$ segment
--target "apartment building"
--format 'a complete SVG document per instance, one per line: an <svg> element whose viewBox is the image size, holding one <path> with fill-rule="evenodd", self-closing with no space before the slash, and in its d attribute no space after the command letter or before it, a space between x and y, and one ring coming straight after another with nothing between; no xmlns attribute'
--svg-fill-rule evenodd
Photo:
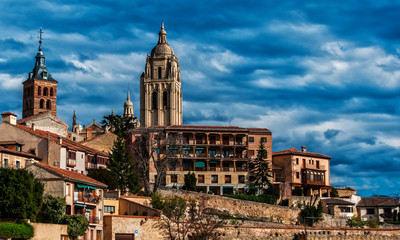
<svg viewBox="0 0 400 240"><path fill-rule="evenodd" d="M78 214L85 215L89 222L89 227L84 237L78 237L81 239L92 239L101 240L103 235L103 210L104 206L103 201L103 192L107 185L80 173L63 169L32 161L27 163L26 169L34 174L35 177L44 183L44 194L48 194L57 197L61 197L66 199L66 214L71 215Z"/></svg>
<svg viewBox="0 0 400 240"><path fill-rule="evenodd" d="M25 166L26 161L33 160L31 159L37 160L41 160L38 156L25 152L22 151L22 148L23 144L15 141L0 141L0 167L7 168L20 169L25 167Z"/></svg>
<svg viewBox="0 0 400 240"><path fill-rule="evenodd" d="M0 125L0 141L11 141L19 143L21 150L38 157L39 162L52 166L85 174L87 174L87 170L106 166L109 156L107 152L97 150L83 145L51 132L36 129L35 126L31 127L17 124L16 115L12 113L2 113L2 122Z"/></svg>
<svg viewBox="0 0 400 240"><path fill-rule="evenodd" d="M304 195L308 196L317 195L321 197L323 195L330 196L330 167L329 162L332 157L317 153L308 152L304 145L299 152L296 148L293 148L282 151L273 153L272 160L274 166L273 169L274 183L280 186L282 195L291 196L293 190L299 189L303 189Z"/></svg>
<svg viewBox="0 0 400 240"><path fill-rule="evenodd" d="M161 132L170 138L176 139L175 143L168 147L175 148L174 154L169 156L169 163L167 167L165 183L167 187L176 187L181 188L184 184L184 175L190 172L195 173L197 180L197 190L201 192L207 192L211 191L215 194L231 194L235 191L243 192L248 186L249 176L249 162L255 158L260 142L262 142L269 153L267 160L272 162L272 134L267 128L244 128L233 126L206 126L184 125L176 125L165 127L157 127L155 131ZM157 172L150 162L149 180L153 182ZM140 134L140 129L132 130L132 142L135 142L135 134ZM163 155L163 149L156 149L157 155Z"/></svg>

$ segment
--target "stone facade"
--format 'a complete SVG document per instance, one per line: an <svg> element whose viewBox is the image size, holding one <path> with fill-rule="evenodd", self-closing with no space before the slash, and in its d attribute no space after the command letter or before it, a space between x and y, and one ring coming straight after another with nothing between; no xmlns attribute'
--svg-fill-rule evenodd
<svg viewBox="0 0 400 240"><path fill-rule="evenodd" d="M166 37L167 33L164 29L164 25L162 22L162 27L159 33L159 39L157 45L152 49L151 56L147 56L145 67L145 69L140 78L140 124L142 127L157 126L182 125L182 96L180 71L178 59L174 54L173 49L168 45Z"/></svg>
<svg viewBox="0 0 400 240"><path fill-rule="evenodd" d="M104 216L104 239L111 240L116 240L116 235L122 235L135 236L130 239L141 240L146 240L150 239L152 240L165 239L161 232L157 227L159 217L152 217L134 216L114 215L112 216Z"/></svg>
<svg viewBox="0 0 400 240"><path fill-rule="evenodd" d="M34 237L30 239L33 240L53 240L57 239L66 240L70 238L68 238L67 227L69 226L62 224L57 224L37 223L31 223L34 229Z"/></svg>

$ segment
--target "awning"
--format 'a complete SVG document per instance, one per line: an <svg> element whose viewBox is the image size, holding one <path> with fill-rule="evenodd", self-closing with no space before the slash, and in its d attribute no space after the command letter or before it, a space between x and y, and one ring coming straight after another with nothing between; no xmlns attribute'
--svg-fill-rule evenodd
<svg viewBox="0 0 400 240"><path fill-rule="evenodd" d="M77 187L79 188L83 188L87 189L85 188L93 189L94 189L94 190L98 188L96 187L95 187L83 184L77 184Z"/></svg>
<svg viewBox="0 0 400 240"><path fill-rule="evenodd" d="M74 203L75 206L83 207L87 207L86 206L85 204Z"/></svg>
<svg viewBox="0 0 400 240"><path fill-rule="evenodd" d="M235 187L231 186L223 186L223 188L228 189L233 189Z"/></svg>
<svg viewBox="0 0 400 240"><path fill-rule="evenodd" d="M209 161L209 163L215 164L219 163L216 161Z"/></svg>
<svg viewBox="0 0 400 240"><path fill-rule="evenodd" d="M195 167L202 168L206 166L204 161L196 161L195 163Z"/></svg>
<svg viewBox="0 0 400 240"><path fill-rule="evenodd" d="M182 147L182 149L189 150L193 148L190 147Z"/></svg>
<svg viewBox="0 0 400 240"><path fill-rule="evenodd" d="M198 147L194 148L197 150L198 148L200 150L201 148L201 150L205 148L202 147Z"/></svg>

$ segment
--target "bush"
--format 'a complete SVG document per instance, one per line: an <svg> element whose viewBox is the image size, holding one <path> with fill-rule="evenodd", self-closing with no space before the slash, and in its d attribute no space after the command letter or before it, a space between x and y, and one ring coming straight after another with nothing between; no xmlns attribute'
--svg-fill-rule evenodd
<svg viewBox="0 0 400 240"><path fill-rule="evenodd" d="M68 229L67 231L69 236L71 237L75 237L84 235L89 226L89 223L87 219L84 215L64 215L63 220L62 218L61 223L66 224L68 225Z"/></svg>
<svg viewBox="0 0 400 240"><path fill-rule="evenodd" d="M37 222L48 223L58 224L61 220L64 214L65 214L66 204L65 198L56 197L50 196L52 195L47 195L44 200L42 207L37 217Z"/></svg>
<svg viewBox="0 0 400 240"><path fill-rule="evenodd" d="M34 231L32 226L26 222L25 221L20 224L14 223L0 223L0 238L4 238L23 239L29 239L33 237L34 235Z"/></svg>
<svg viewBox="0 0 400 240"><path fill-rule="evenodd" d="M336 188L332 187L330 194L331 197L339 197L338 190Z"/></svg>
<svg viewBox="0 0 400 240"><path fill-rule="evenodd" d="M184 184L183 189L185 190L192 191L196 191L197 187L196 188L197 179L194 173L188 172L190 173L185 174L184 179Z"/></svg>
<svg viewBox="0 0 400 240"><path fill-rule="evenodd" d="M370 228L378 228L379 227L379 223L373 220L368 220L366 223L366 225Z"/></svg>
<svg viewBox="0 0 400 240"><path fill-rule="evenodd" d="M250 195L240 194L238 195L224 195L224 196L237 199L245 200L249 201L265 203L270 204L276 204L276 203L280 196L268 194L256 195Z"/></svg>
<svg viewBox="0 0 400 240"><path fill-rule="evenodd" d="M314 198L312 197L309 203L306 204L304 201L302 209L300 215L303 220L309 225L311 226L314 224L313 223L317 222L321 219L322 215L322 211L323 205L322 207L322 202L319 202L317 206L316 205L317 197Z"/></svg>
<svg viewBox="0 0 400 240"><path fill-rule="evenodd" d="M355 218L357 217L353 217L347 220L347 225L348 223L349 227L354 228L360 228L364 226L364 222L359 219Z"/></svg>
<svg viewBox="0 0 400 240"><path fill-rule="evenodd" d="M162 200L161 196L157 193L153 193L151 197L151 201L150 202L153 208L160 210L164 209L163 208L164 201Z"/></svg>

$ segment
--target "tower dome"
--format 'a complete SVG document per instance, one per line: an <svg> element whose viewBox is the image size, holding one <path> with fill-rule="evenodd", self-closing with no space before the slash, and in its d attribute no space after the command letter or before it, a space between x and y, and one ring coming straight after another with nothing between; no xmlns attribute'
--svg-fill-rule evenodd
<svg viewBox="0 0 400 240"><path fill-rule="evenodd" d="M125 103L124 104L124 117L129 117L133 118L134 117L133 108L134 107L132 101L130 99L130 93L128 89L127 98L127 99Z"/></svg>
<svg viewBox="0 0 400 240"><path fill-rule="evenodd" d="M168 55L173 57L174 53L173 49L169 46L166 38L167 34L164 28L164 23L162 22L161 30L159 31L158 36L159 34L159 39L157 45L152 49L151 54L152 57L156 57L161 55L164 56Z"/></svg>

